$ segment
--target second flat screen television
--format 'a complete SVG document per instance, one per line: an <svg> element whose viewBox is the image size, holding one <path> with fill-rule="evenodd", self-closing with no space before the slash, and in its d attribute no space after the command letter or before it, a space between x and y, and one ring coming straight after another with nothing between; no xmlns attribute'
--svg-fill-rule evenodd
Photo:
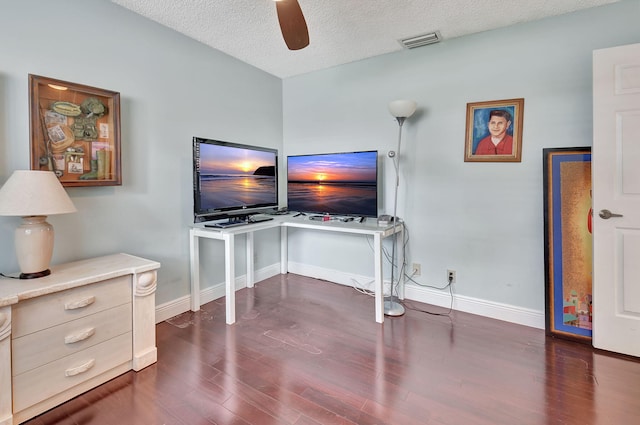
<svg viewBox="0 0 640 425"><path fill-rule="evenodd" d="M288 210L309 213L373 217L377 217L378 207L378 190L377 186L378 176L378 158L377 151L363 151L357 152L333 153L287 156L287 170Z"/></svg>

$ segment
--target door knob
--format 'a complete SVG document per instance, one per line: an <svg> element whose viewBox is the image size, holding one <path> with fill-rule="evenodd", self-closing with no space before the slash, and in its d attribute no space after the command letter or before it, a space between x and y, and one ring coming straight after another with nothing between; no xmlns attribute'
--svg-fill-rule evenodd
<svg viewBox="0 0 640 425"><path fill-rule="evenodd" d="M621 214L612 213L612 212L606 209L602 209L604 210L600 210L599 215L602 219L608 219L614 217L623 217L623 215Z"/></svg>

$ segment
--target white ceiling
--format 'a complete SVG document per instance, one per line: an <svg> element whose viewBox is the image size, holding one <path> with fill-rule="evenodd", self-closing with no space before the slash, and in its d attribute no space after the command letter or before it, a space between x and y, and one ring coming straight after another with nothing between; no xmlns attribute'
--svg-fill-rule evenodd
<svg viewBox="0 0 640 425"><path fill-rule="evenodd" d="M310 33L310 45L302 50L289 51L282 39L273 0L110 0L115 3L274 75L283 78L404 49L398 40L425 33L438 31L443 40L614 2L619 0L299 0Z"/></svg>

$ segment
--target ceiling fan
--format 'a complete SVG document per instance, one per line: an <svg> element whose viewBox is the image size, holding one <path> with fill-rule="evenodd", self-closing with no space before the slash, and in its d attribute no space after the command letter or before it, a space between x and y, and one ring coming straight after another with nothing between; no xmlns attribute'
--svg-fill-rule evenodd
<svg viewBox="0 0 640 425"><path fill-rule="evenodd" d="M307 25L303 13L297 0L275 0L278 18L282 34L287 47L291 50L299 50L309 45L309 37Z"/></svg>

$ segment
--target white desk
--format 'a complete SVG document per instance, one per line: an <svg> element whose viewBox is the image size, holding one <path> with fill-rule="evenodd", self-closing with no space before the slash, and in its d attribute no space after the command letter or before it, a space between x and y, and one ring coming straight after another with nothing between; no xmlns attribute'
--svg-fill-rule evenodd
<svg viewBox="0 0 640 425"><path fill-rule="evenodd" d="M194 225L190 230L191 307L191 311L198 311L200 307L200 262L199 239L204 238L224 241L225 263L226 324L234 324L236 319L235 308L235 235L246 235L246 273L247 287L252 288L254 284L254 266L253 262L254 238L254 232L268 229L281 228L281 273L286 274L288 270L288 250L287 229L291 227L334 232L366 235L373 236L374 266L375 321L382 324L384 320L383 274L383 264L382 243L383 239L394 235L394 225L378 226L376 219L369 219L362 223L354 222L345 222L333 220L324 222L310 220L306 217L274 216L274 220L224 229L210 228L203 225ZM401 224L395 227L395 233L400 233L402 242L404 228Z"/></svg>

